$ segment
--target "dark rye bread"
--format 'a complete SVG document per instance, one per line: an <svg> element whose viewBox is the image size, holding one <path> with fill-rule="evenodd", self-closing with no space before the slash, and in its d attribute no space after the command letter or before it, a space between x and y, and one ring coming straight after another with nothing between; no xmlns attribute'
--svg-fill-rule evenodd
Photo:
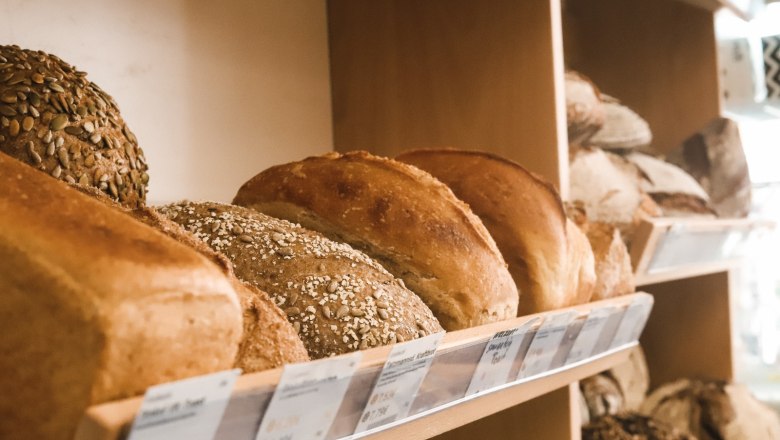
<svg viewBox="0 0 780 440"><path fill-rule="evenodd" d="M236 294L222 271L202 255L158 231L96 201L10 157L0 153L0 317L0 439L71 439L84 410L90 405L141 394L148 386L232 368L242 331L241 312Z"/></svg>
<svg viewBox="0 0 780 440"><path fill-rule="evenodd" d="M149 207L130 209L124 208L95 188L73 186L78 190L93 197L111 207L121 210L136 219L164 233L170 237L192 248L219 266L230 281L238 296L243 312L243 330L234 365L245 373L251 373L279 367L285 364L308 361L309 357L302 342L282 311L276 306L265 292L247 283L241 281L234 275L232 263L223 255L215 251L192 234L154 209Z"/></svg>
<svg viewBox="0 0 780 440"><path fill-rule="evenodd" d="M86 73L77 70L57 57L40 51L23 50L16 46L0 46L0 151L16 158L54 177L72 184L95 187L126 206L134 207L144 204L149 177L146 160L135 136L126 125L113 98L87 79Z"/></svg>
<svg viewBox="0 0 780 440"><path fill-rule="evenodd" d="M315 359L412 339L441 331L441 327L431 312L414 293L405 288L402 281L395 278L369 257L345 244L335 242L299 226L241 207L212 203L183 203L160 207L160 212L179 224L215 250L223 254L233 263L235 273L240 279L269 293L274 302L284 311L303 341L311 357Z"/></svg>
<svg viewBox="0 0 780 440"><path fill-rule="evenodd" d="M338 241L346 242L376 259L426 302L446 330L456 330L516 317L519 298L517 288L495 243L480 219L445 185L426 172L407 164L358 151L344 154L332 153L269 168L242 185L233 202L279 218L299 223Z"/></svg>

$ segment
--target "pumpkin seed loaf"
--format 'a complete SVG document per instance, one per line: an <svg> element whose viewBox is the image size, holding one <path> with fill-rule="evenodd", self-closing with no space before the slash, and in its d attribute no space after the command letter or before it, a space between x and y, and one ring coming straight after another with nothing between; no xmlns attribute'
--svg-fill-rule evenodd
<svg viewBox="0 0 780 440"><path fill-rule="evenodd" d="M56 178L72 184L95 187L124 205L132 207L144 204L149 177L146 159L134 135L126 125L113 98L88 79L85 72L79 71L56 56L39 51L25 50L13 45L0 45L0 150Z"/></svg>
<svg viewBox="0 0 780 440"><path fill-rule="evenodd" d="M269 293L275 304L283 310L303 341L311 357L316 359L417 338L443 330L437 320L421 300L375 261L346 244L334 242L318 234L286 221L273 218L246 208L222 204L184 202L159 208L161 212L230 260L239 279Z"/></svg>

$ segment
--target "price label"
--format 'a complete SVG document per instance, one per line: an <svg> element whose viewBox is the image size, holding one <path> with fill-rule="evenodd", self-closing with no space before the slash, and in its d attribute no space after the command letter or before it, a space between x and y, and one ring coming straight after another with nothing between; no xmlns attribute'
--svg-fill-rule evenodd
<svg viewBox="0 0 780 440"><path fill-rule="evenodd" d="M614 339L609 349L613 349L632 342L638 340L646 324L653 306L653 300L651 296L647 295L643 295L634 299L625 311L622 318Z"/></svg>
<svg viewBox="0 0 780 440"><path fill-rule="evenodd" d="M566 333L568 326L576 318L576 312L570 311L547 317L538 330L531 344L521 367L518 378L524 378L543 373L549 369L554 357L557 352Z"/></svg>
<svg viewBox="0 0 780 440"><path fill-rule="evenodd" d="M392 350L374 387L354 433L366 431L406 417L419 388L429 369L434 358L436 350L444 335L444 331L432 335L393 346Z"/></svg>
<svg viewBox="0 0 780 440"><path fill-rule="evenodd" d="M323 439L327 434L340 406L352 377L358 366L362 355L361 351L350 354L304 363L286 365L279 383L261 423L255 440L274 440Z"/></svg>
<svg viewBox="0 0 780 440"><path fill-rule="evenodd" d="M240 370L235 369L158 385L147 389L142 403L131 428L128 440L165 440L173 438L184 438L196 440L211 440L216 432L221 420Z"/></svg>
<svg viewBox="0 0 780 440"><path fill-rule="evenodd" d="M524 336L538 320L538 318L526 322L519 327L509 330L496 333L487 343L467 390L466 396L502 385L509 381L509 372L516 358Z"/></svg>
<svg viewBox="0 0 780 440"><path fill-rule="evenodd" d="M565 363L566 365L583 360L592 355L607 323L609 317L616 311L615 307L607 307L591 310L585 323L579 333L571 350L568 355Z"/></svg>

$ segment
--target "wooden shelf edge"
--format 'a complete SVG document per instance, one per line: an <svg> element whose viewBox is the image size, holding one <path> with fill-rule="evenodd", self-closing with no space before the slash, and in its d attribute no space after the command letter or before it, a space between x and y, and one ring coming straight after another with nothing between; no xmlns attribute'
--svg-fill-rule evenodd
<svg viewBox="0 0 780 440"><path fill-rule="evenodd" d="M95 405L87 409L79 425L76 436L76 440L117 440L132 422L143 400L142 396ZM512 329L536 318L573 310L581 317L593 309L604 307L627 307L636 297L649 294L639 292L636 293L548 312L535 314L447 333L439 347L439 351L451 350L487 340L497 332ZM575 364L577 368L565 368L553 377L544 376L510 387L515 391L504 390L488 395L488 407L497 408L502 405L506 408L563 386L588 374L578 372L610 368L612 360L620 356L617 352L602 359L599 354L593 362L593 366ZM272 389L279 382L283 368L242 375L237 379L233 394L262 389ZM364 351L359 370L375 368L383 365L391 349L390 345ZM462 404L468 407L474 404L469 400ZM491 397L495 393L498 397Z"/></svg>
<svg viewBox="0 0 780 440"><path fill-rule="evenodd" d="M506 385L489 393L459 400L431 410L404 421L398 425L369 436L356 438L385 439L403 438L408 439L426 439L446 432L559 389L577 381L596 374L628 360L631 351L637 344L636 342L616 350L598 356L579 365L574 365L551 371L547 376L533 378L529 381Z"/></svg>
<svg viewBox="0 0 780 440"><path fill-rule="evenodd" d="M736 5L733 1L725 0L677 0L684 3L704 9L711 11L714 13L722 8L726 8L742 19L748 21L754 18L752 14Z"/></svg>
<svg viewBox="0 0 780 440"><path fill-rule="evenodd" d="M750 231L775 228L775 224L769 220L747 218L743 219L696 219L674 218L655 218L643 220L637 228L632 241L630 251L631 261L634 269L635 285L641 286L730 270L735 262L735 258L725 258L721 260L699 263L682 264L678 266L650 272L649 268L661 242L667 234L676 229L694 233L724 232L737 230Z"/></svg>

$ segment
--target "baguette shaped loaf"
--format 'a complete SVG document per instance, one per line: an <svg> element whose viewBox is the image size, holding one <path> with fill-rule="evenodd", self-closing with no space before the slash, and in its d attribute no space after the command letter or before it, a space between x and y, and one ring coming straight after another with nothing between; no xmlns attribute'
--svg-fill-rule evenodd
<svg viewBox="0 0 780 440"><path fill-rule="evenodd" d="M252 208L272 216L286 219L322 233L332 239L348 243L372 256L422 298L446 330L456 330L515 317L517 312L518 292L497 247L478 217L443 184L425 172L401 162L377 157L365 152L353 152L344 154L332 153L270 168L262 172L243 185L234 199L234 203Z"/></svg>
<svg viewBox="0 0 780 440"><path fill-rule="evenodd" d="M427 149L407 152L398 156L398 160L415 166L426 171L449 186L457 197L467 203L480 218L496 242L502 254L509 264L509 269L520 292L519 314L524 315L561 308L589 301L595 280L593 256L586 238L566 216L559 194L553 187L516 163L488 153L450 149Z"/></svg>
<svg viewBox="0 0 780 440"><path fill-rule="evenodd" d="M407 340L441 331L440 325L422 301L372 259L342 243L336 243L320 235L283 220L276 219L246 208L214 203L193 203L185 202L159 208L163 213L230 260L239 279L269 293L277 306L283 310L302 340L311 358L320 358Z"/></svg>
<svg viewBox="0 0 780 440"><path fill-rule="evenodd" d="M139 394L152 385L232 367L242 330L241 313L236 293L220 269L200 254L157 231L5 155L0 155L0 290L0 396L0 439L71 439L81 415L88 405Z"/></svg>

